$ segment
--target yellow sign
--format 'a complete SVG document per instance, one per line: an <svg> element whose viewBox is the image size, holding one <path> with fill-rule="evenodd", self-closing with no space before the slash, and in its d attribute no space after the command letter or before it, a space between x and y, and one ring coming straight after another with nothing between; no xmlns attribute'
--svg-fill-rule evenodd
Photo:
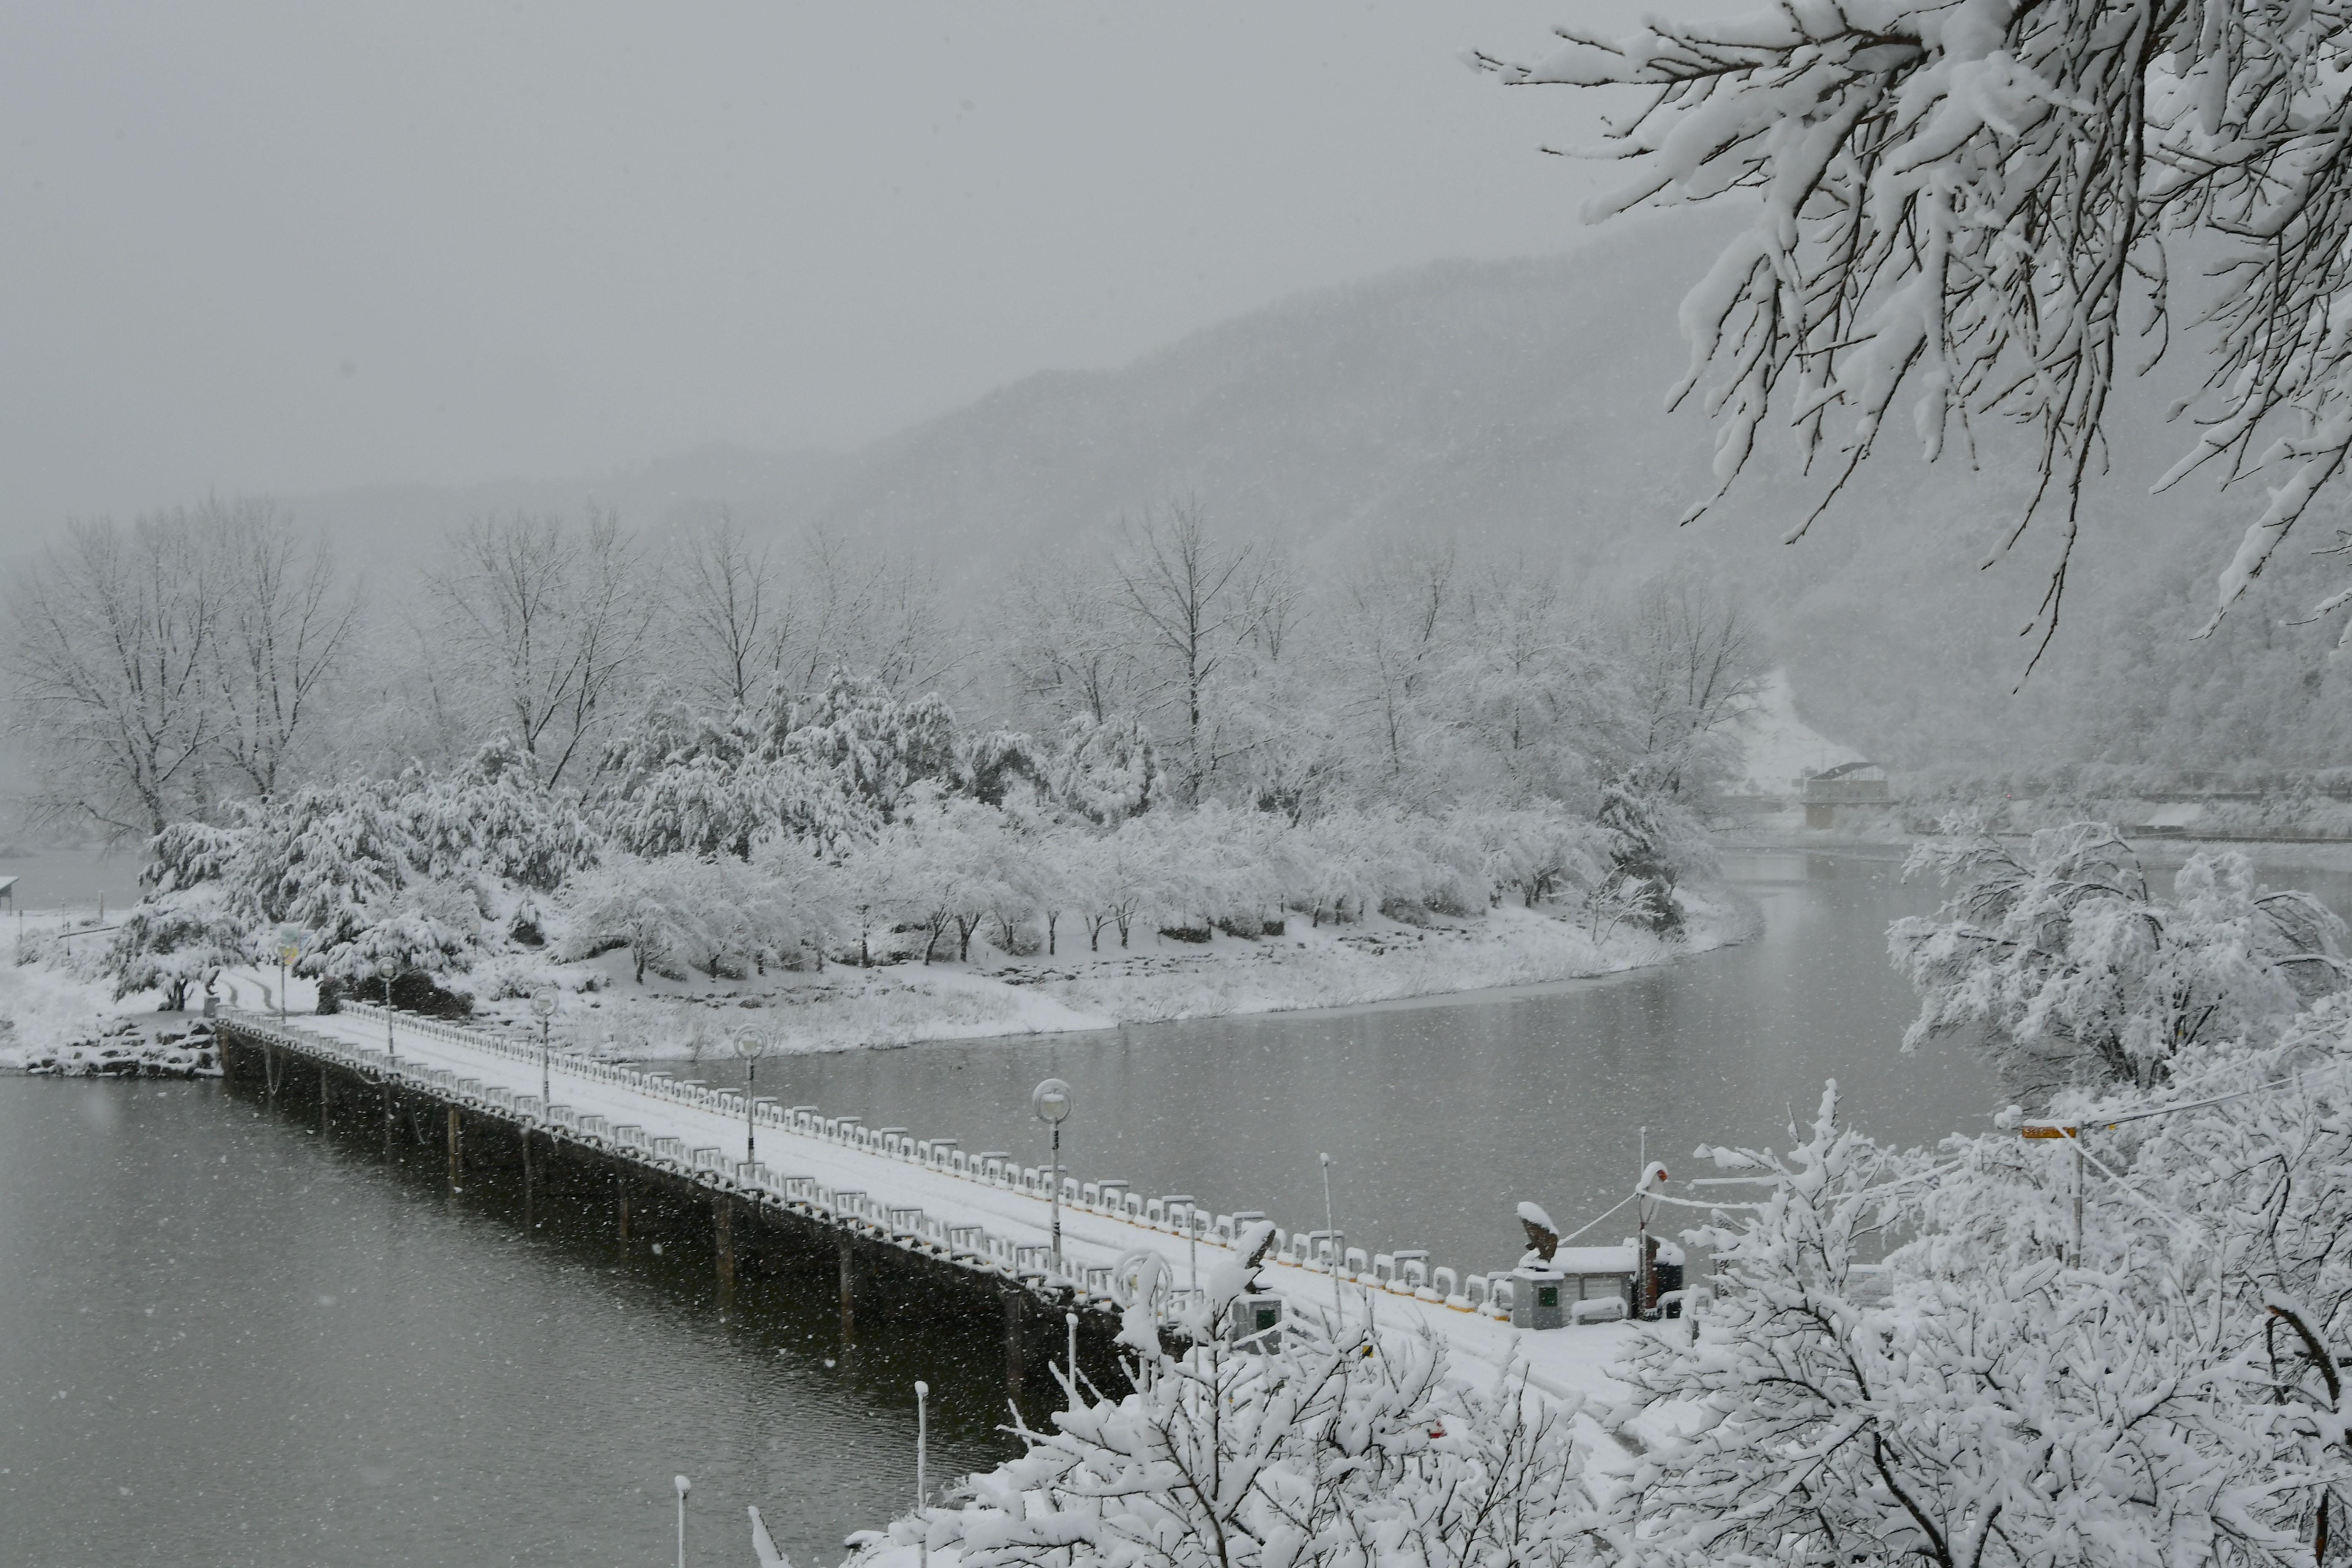
<svg viewBox="0 0 2352 1568"><path fill-rule="evenodd" d="M2025 1140L2074 1138L2079 1134L2075 1124L2046 1121L2032 1121L2021 1123L2021 1134Z"/></svg>

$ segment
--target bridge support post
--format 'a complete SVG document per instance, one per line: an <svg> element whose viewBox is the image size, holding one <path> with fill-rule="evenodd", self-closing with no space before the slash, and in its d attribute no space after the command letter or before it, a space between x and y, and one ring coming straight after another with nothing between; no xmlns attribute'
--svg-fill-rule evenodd
<svg viewBox="0 0 2352 1568"><path fill-rule="evenodd" d="M845 1342L854 1331L855 1268L853 1246L849 1237L845 1232L838 1237L839 1303L843 1335Z"/></svg>
<svg viewBox="0 0 2352 1568"><path fill-rule="evenodd" d="M393 1160L394 1152L394 1134L397 1119L397 1112L393 1090L387 1083L381 1088L383 1152L387 1163Z"/></svg>
<svg viewBox="0 0 2352 1568"><path fill-rule="evenodd" d="M1016 1403L1023 1387L1023 1328L1024 1300L1019 1290L1005 1290L1002 1294L1003 1307L1007 1383L1008 1392Z"/></svg>
<svg viewBox="0 0 2352 1568"><path fill-rule="evenodd" d="M459 1109L453 1105L446 1109L446 1135L447 1177L453 1188L459 1181L463 1168L462 1142L462 1126Z"/></svg>
<svg viewBox="0 0 2352 1568"><path fill-rule="evenodd" d="M629 1243L630 1217L630 1188L625 1172L616 1170L614 1177L617 1242L625 1252Z"/></svg>
<svg viewBox="0 0 2352 1568"><path fill-rule="evenodd" d="M264 1060L267 1098L273 1101L277 1099L278 1089L278 1079L276 1051L275 1047L265 1040L262 1047Z"/></svg>
<svg viewBox="0 0 2352 1568"><path fill-rule="evenodd" d="M535 1209L535 1178L532 1133L527 1127L520 1130L520 1134L525 1204L525 1223L527 1230L536 1228Z"/></svg>
<svg viewBox="0 0 2352 1568"><path fill-rule="evenodd" d="M328 1132L331 1089L330 1069L322 1063L320 1069L320 1131L322 1136Z"/></svg>
<svg viewBox="0 0 2352 1568"><path fill-rule="evenodd" d="M730 1198L722 1194L713 1199L715 1264L722 1306L730 1305L736 1279L736 1261L734 1241L734 1206Z"/></svg>

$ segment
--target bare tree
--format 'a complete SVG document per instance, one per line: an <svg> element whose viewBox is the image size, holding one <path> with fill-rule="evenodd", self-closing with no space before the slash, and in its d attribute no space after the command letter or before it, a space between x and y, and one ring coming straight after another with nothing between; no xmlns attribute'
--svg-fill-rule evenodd
<svg viewBox="0 0 2352 1568"><path fill-rule="evenodd" d="M1116 582L1098 571L1089 575L1060 558L1035 561L1015 576L1008 597L1012 607L1003 654L1024 694L1059 718L1082 715L1102 723L1125 705L1134 674L1130 631Z"/></svg>
<svg viewBox="0 0 2352 1568"><path fill-rule="evenodd" d="M269 501L209 503L198 515L199 543L213 550L221 610L216 634L210 639L213 691L218 705L215 745L259 795L277 794L299 740L311 721L321 685L334 674L349 646L359 616L356 595L339 591L333 557L321 542L301 538L287 517Z"/></svg>
<svg viewBox="0 0 2352 1568"><path fill-rule="evenodd" d="M1280 661L1297 629L1306 592L1297 567L1287 550L1276 542L1259 548L1247 575L1245 590L1251 641L1268 661Z"/></svg>
<svg viewBox="0 0 2352 1568"><path fill-rule="evenodd" d="M870 611L850 643L859 663L888 689L906 696L946 689L964 663L966 657L941 605L937 574L928 563L911 560L889 562L876 574Z"/></svg>
<svg viewBox="0 0 2352 1568"><path fill-rule="evenodd" d="M1635 599L1625 629L1632 698L1630 749L1670 794L1697 782L1692 775L1721 764L1731 744L1729 729L1761 693L1764 672L1752 628L1737 604L1688 577L1677 575L1652 583Z"/></svg>
<svg viewBox="0 0 2352 1568"><path fill-rule="evenodd" d="M844 541L824 529L814 529L803 537L799 553L792 628L782 643L783 669L793 692L807 693L820 687L835 665L847 661L849 646L874 613L883 574L881 563L857 560Z"/></svg>
<svg viewBox="0 0 2352 1568"><path fill-rule="evenodd" d="M1403 773L1410 738L1424 688L1441 663L1444 633L1455 604L1457 563L1451 542L1440 546L1391 549L1349 578L1342 592L1343 608L1331 630L1336 662L1349 689L1348 704L1370 731L1391 777Z"/></svg>
<svg viewBox="0 0 2352 1568"><path fill-rule="evenodd" d="M484 684L493 722L533 757L546 784L558 782L604 724L628 679L643 673L640 658L662 601L660 574L610 511L594 511L577 531L557 517L523 514L476 522L454 536L452 566L428 574L428 586L442 610L445 657L458 659Z"/></svg>
<svg viewBox="0 0 2352 1568"><path fill-rule="evenodd" d="M900 695L930 691L951 680L966 658L942 608L936 577L926 563L862 552L831 532L819 529L805 534L793 564L793 589L779 610L776 656L785 695L800 699L822 689L835 667L845 667L873 678Z"/></svg>
<svg viewBox="0 0 2352 1568"><path fill-rule="evenodd" d="M1200 505L1187 500L1171 503L1132 530L1115 567L1121 599L1141 630L1139 651L1155 672L1155 690L1178 714L1188 770L1184 793L1197 800L1205 790L1217 764L1204 711L1212 684L1227 661L1251 635L1255 620L1244 571L1251 556L1251 546L1225 547L1208 534Z"/></svg>
<svg viewBox="0 0 2352 1568"><path fill-rule="evenodd" d="M216 739L217 709L210 685L223 598L215 564L186 512L141 518L125 530L106 520L70 523L64 540L11 587L9 603L14 626L6 655L13 679L16 726L31 740L37 761L37 817L97 826L111 841L158 834L202 795L204 759Z"/></svg>
<svg viewBox="0 0 2352 1568"><path fill-rule="evenodd" d="M767 549L751 547L731 518L722 512L717 520L688 531L680 552L680 578L676 609L681 655L696 694L713 708L732 712L754 706L773 680L792 622L791 606L778 593Z"/></svg>

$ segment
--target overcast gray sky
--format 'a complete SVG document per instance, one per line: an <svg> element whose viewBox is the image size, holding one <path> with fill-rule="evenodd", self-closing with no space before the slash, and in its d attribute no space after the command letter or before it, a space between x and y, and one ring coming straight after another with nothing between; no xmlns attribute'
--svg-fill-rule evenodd
<svg viewBox="0 0 2352 1568"><path fill-rule="evenodd" d="M0 7L0 533L226 489L289 493L370 481L596 473L714 439L773 446L857 444L1037 369L1111 364L1210 321L1291 292L1434 258L1551 252L1574 243L1591 170L1539 153L1538 142L1580 137L1585 107L1560 92L1507 91L1457 63L1463 45L1532 50L1562 8L1593 4L950 5L305 4Z"/></svg>

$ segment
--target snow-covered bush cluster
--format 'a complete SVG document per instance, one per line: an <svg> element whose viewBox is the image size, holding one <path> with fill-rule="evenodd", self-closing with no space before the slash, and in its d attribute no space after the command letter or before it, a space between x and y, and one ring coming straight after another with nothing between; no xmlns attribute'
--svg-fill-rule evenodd
<svg viewBox="0 0 2352 1568"><path fill-rule="evenodd" d="M2222 1041L2264 1047L2299 1026L2309 1005L2343 989L2342 922L2309 894L2261 888L2245 856L2232 851L2196 853L2175 874L2171 899L2156 897L2130 846L2106 823L2078 823L2036 833L2021 854L1979 830L1919 843L1906 870L1938 873L1956 891L1937 917L1904 919L1889 929L1891 956L1921 993L1923 1009L1906 1035L1906 1047L1953 1031L1973 1031L1994 1053L2016 1092L2042 1099L2062 1086L2166 1082L2182 1054Z"/></svg>
<svg viewBox="0 0 2352 1568"><path fill-rule="evenodd" d="M281 925L303 931L299 973L352 983L389 956L406 972L480 971L488 982L528 954L567 961L626 947L635 973L743 977L766 970L905 957L969 960L975 940L1016 955L1130 944L1138 930L1262 934L1295 920L1349 922L1378 910L1473 917L1505 898L1531 907L1564 900L1594 923L1672 928L1675 884L1705 858L1697 830L1673 803L1612 788L1590 817L1552 800L1412 811L1394 804L1332 805L1307 820L1208 799L1187 806L1151 802L1160 781L1148 740L1131 745L1139 787L1122 795L1106 782L1098 727L1075 725L1054 745L998 731L969 741L936 698L908 703L839 672L814 709L778 716L765 742L750 723L677 725L667 712L625 742L594 794L539 787L511 748L489 746L455 772L308 788L270 802L239 804L223 824L177 823L154 839L153 892L125 917L109 957L120 993L161 989L173 1001L220 966L266 961Z"/></svg>
<svg viewBox="0 0 2352 1568"><path fill-rule="evenodd" d="M2352 1263L2343 1175L2352 1165L2347 1014L2331 1004L2291 1044L2194 1052L2179 1091L2069 1101L2088 1133L2080 1252L2074 1248L2071 1145L2001 1132L1951 1138L1938 1150L1895 1152L1838 1124L1834 1087L1789 1152L1710 1151L1722 1166L1766 1180L1754 1209L1690 1233L1715 1256L1721 1288L1694 1321L1643 1333L1616 1373L1635 1392L1612 1417L1652 1440L1606 1510L1606 1531L1629 1561L1661 1563L1917 1562L1938 1564L2326 1563L2339 1561L2351 1479L2339 1352L2352 1328ZM2239 1092L2244 1097L2172 1114L2147 1113Z"/></svg>
<svg viewBox="0 0 2352 1568"><path fill-rule="evenodd" d="M1522 1369L1465 1376L1436 1337L1333 1331L1318 1319L1291 1319L1271 1354L1224 1343L1226 1315L1244 1271L1227 1264L1206 1305L1175 1316L1193 1348L1170 1354L1141 1300L1127 1313L1128 1392L1080 1390L1047 1426L1015 1427L1027 1451L995 1471L969 1479L947 1502L897 1523L890 1538L956 1553L964 1568L1061 1563L1072 1568L1209 1568L1209 1564L1420 1565L1423 1568L1538 1568L1589 1558L1592 1513L1581 1452L1570 1435L1574 1413L1530 1394Z"/></svg>
<svg viewBox="0 0 2352 1568"><path fill-rule="evenodd" d="M1218 541L1192 509L1157 514L1092 566L1036 566L1017 578L1003 625L961 634L940 625L919 581L895 566L853 567L817 540L793 588L723 524L690 536L672 560L605 518L580 530L539 518L482 524L453 542L462 570L430 575L425 600L441 643L419 655L412 694L443 719L431 734L331 741L288 716L267 781L224 766L226 727L247 724L245 688L188 694L169 778L105 741L108 691L27 692L56 810L142 829L152 858L148 897L124 919L108 959L120 994L156 991L173 1006L226 965L273 962L282 929L299 932L298 973L346 986L392 963L463 992L509 994L545 968L626 948L633 975L734 977L849 963L1102 951L1161 932L1195 941L1365 919L1474 919L1504 900L1577 921L1596 944L1622 926L1670 934L1683 919L1679 884L1708 861L1688 800L1733 761L1732 723L1756 690L1756 664L1738 614L1692 585L1662 584L1616 619L1578 607L1539 573L1466 566L1446 551L1392 552L1312 605L1282 560ZM302 553L283 521L241 514L151 521L126 535L86 529L46 568L98 622L123 554L195 558L223 537ZM324 652L320 665L257 670L284 692L355 691ZM304 604L277 606L286 644L300 642ZM67 647L89 628L53 617L42 633Z"/></svg>

